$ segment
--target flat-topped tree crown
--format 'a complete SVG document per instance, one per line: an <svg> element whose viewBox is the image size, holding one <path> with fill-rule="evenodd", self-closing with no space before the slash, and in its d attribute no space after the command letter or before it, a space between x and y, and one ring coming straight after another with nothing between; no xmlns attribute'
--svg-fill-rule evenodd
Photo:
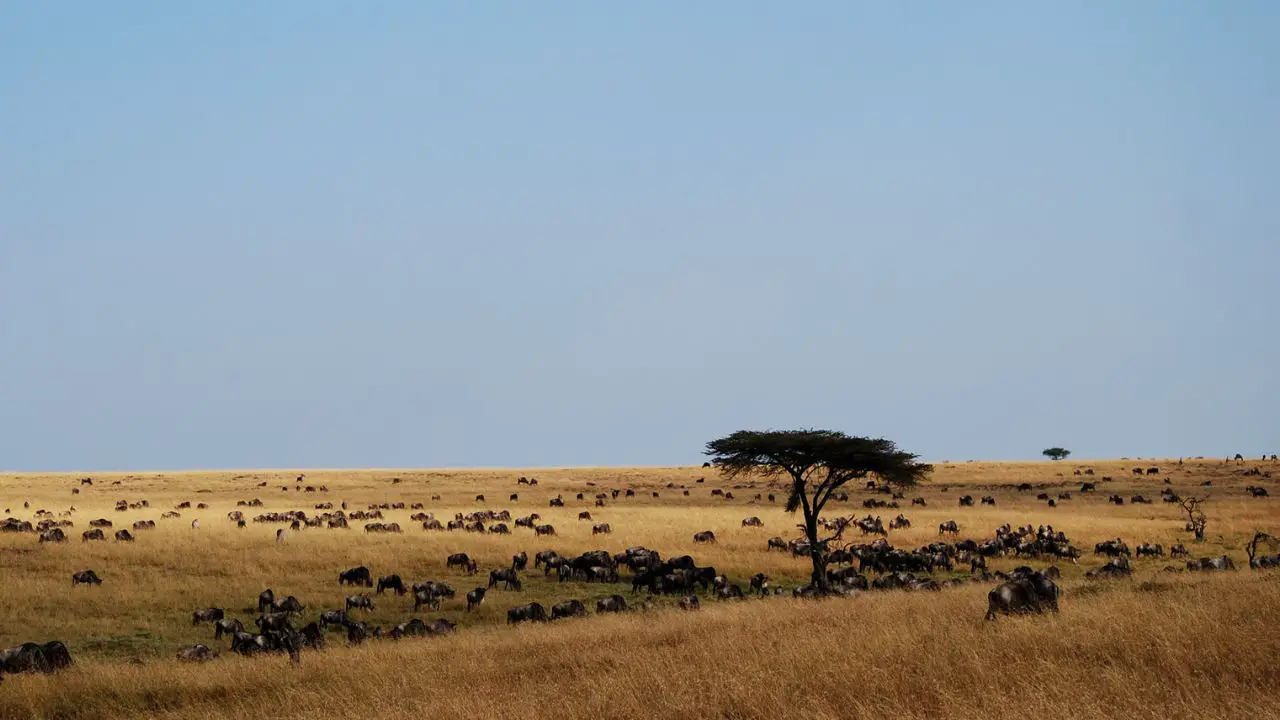
<svg viewBox="0 0 1280 720"><path fill-rule="evenodd" d="M808 429L780 431L740 431L707 443L705 452L724 475L730 478L746 474L788 478L792 482L786 511L803 510L813 569L813 583L820 592L830 590L825 568L827 543L839 538L845 526L843 522L835 535L821 540L817 535L818 519L822 510L837 490L849 482L873 475L890 485L911 486L922 480L932 470L931 466L918 462L916 455L899 450L894 443L886 439L850 436L838 431Z"/></svg>

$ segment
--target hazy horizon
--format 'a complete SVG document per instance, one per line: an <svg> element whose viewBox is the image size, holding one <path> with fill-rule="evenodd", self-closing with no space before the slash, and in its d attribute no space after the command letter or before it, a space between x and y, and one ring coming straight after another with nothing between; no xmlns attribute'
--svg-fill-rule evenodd
<svg viewBox="0 0 1280 720"><path fill-rule="evenodd" d="M889 438L923 458L1035 460L1051 445L1096 458L1280 453L1276 270L1280 269L1280 43L1280 5L1265 2L1038 5L1007 3L894 5L820 0L795 7L753 2L432 6L396 0L369 7L289 0L273 4L8 4L0 13L0 242L0 468L54 472L75 468L560 467L700 464L705 442L740 429L815 427Z"/></svg>

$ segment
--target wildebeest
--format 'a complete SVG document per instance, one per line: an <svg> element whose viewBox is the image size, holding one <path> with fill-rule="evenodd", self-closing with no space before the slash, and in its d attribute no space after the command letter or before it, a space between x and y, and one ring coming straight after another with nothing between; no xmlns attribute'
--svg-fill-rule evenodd
<svg viewBox="0 0 1280 720"><path fill-rule="evenodd" d="M185 662L206 662L215 659L218 654L203 644L197 644L182 648L177 652L176 657L178 661Z"/></svg>
<svg viewBox="0 0 1280 720"><path fill-rule="evenodd" d="M520 571L527 569L528 560L528 556L526 552L522 551L514 556L513 554L512 563L512 569Z"/></svg>
<svg viewBox="0 0 1280 720"><path fill-rule="evenodd" d="M763 521L758 517L752 516L742 520L742 527L763 527Z"/></svg>
<svg viewBox="0 0 1280 720"><path fill-rule="evenodd" d="M346 610L330 610L322 613L318 622L322 628L326 628L330 625L344 627L348 627L351 623L350 618Z"/></svg>
<svg viewBox="0 0 1280 720"><path fill-rule="evenodd" d="M1020 566L1012 574L1012 578L989 592L986 620L994 620L998 613L1042 613L1046 608L1054 612L1058 612L1058 590L1056 585L1042 573Z"/></svg>
<svg viewBox="0 0 1280 720"><path fill-rule="evenodd" d="M205 609L197 610L193 612L193 626L198 625L202 622L215 622L224 618L225 614L223 610L219 608L207 608Z"/></svg>
<svg viewBox="0 0 1280 720"><path fill-rule="evenodd" d="M466 607L468 613L475 607L482 603L487 591L485 587L478 587L466 593L467 609Z"/></svg>
<svg viewBox="0 0 1280 720"><path fill-rule="evenodd" d="M104 531L100 528L97 528L90 530L82 532L82 541L102 541L106 540Z"/></svg>
<svg viewBox="0 0 1280 720"><path fill-rule="evenodd" d="M119 529L114 534L115 540L119 542L131 542L136 539L128 529Z"/></svg>
<svg viewBox="0 0 1280 720"><path fill-rule="evenodd" d="M0 650L0 675L30 672L51 673L74 664L66 645L59 641L51 641L43 644L28 642L18 646Z"/></svg>
<svg viewBox="0 0 1280 720"><path fill-rule="evenodd" d="M598 600L596 606L597 613L620 612L627 610L627 604L625 598L620 595L615 594Z"/></svg>
<svg viewBox="0 0 1280 720"><path fill-rule="evenodd" d="M76 572L72 576L72 586L83 584L100 585L102 582L101 578L91 569L87 569Z"/></svg>
<svg viewBox="0 0 1280 720"><path fill-rule="evenodd" d="M240 620L232 618L223 618L214 622L215 634L215 639L221 639L222 635L233 636L239 632L243 632L244 628Z"/></svg>
<svg viewBox="0 0 1280 720"><path fill-rule="evenodd" d="M968 495L964 495L959 498L959 506L972 506L974 503L972 496Z"/></svg>
<svg viewBox="0 0 1280 720"><path fill-rule="evenodd" d="M345 598L345 609L349 611L353 609L361 609L369 611L373 611L375 608L374 600L368 596L363 594L349 596Z"/></svg>
<svg viewBox="0 0 1280 720"><path fill-rule="evenodd" d="M548 615L544 607L540 603L534 602L508 609L507 614L507 624L516 624L529 621L544 622L548 621Z"/></svg>
<svg viewBox="0 0 1280 720"><path fill-rule="evenodd" d="M267 613L255 619L255 623L259 628L261 632L273 631L286 632L293 632L292 622L288 613Z"/></svg>
<svg viewBox="0 0 1280 720"><path fill-rule="evenodd" d="M448 556L446 563L447 568L461 567L468 573L475 573L478 568L478 563L472 559L465 553L455 553Z"/></svg>
<svg viewBox="0 0 1280 720"><path fill-rule="evenodd" d="M1162 545L1156 544L1142 543L1137 546L1135 550L1135 554L1137 558L1148 557L1164 557L1164 549Z"/></svg>
<svg viewBox="0 0 1280 720"><path fill-rule="evenodd" d="M1084 575L1088 579L1108 579L1132 577L1132 570L1128 559L1127 555L1117 555L1110 560L1102 567L1088 572Z"/></svg>
<svg viewBox="0 0 1280 720"><path fill-rule="evenodd" d="M959 531L959 527L957 522L953 520L950 520L939 524L939 535L948 534L958 535Z"/></svg>
<svg viewBox="0 0 1280 720"><path fill-rule="evenodd" d="M275 607L275 597L273 591L269 588L259 593L257 604L257 612L261 613L271 608Z"/></svg>
<svg viewBox="0 0 1280 720"><path fill-rule="evenodd" d="M996 505L996 499L992 496L988 495L981 498L981 505L989 505L993 506Z"/></svg>
<svg viewBox="0 0 1280 720"><path fill-rule="evenodd" d="M1228 555L1223 555L1218 557L1210 557L1188 560L1186 564L1187 569L1191 571L1205 571L1236 570L1233 560Z"/></svg>
<svg viewBox="0 0 1280 720"><path fill-rule="evenodd" d="M727 584L716 589L716 595L721 599L744 599L745 595L740 587L735 584Z"/></svg>
<svg viewBox="0 0 1280 720"><path fill-rule="evenodd" d="M386 576L380 577L377 583L377 587L376 592L380 594L387 589L392 589L399 596L403 596L406 592L406 588L401 577L397 574L394 574Z"/></svg>
<svg viewBox="0 0 1280 720"><path fill-rule="evenodd" d="M580 600L572 599L567 601L559 603L553 606L551 614L551 620L581 616L587 615L587 608Z"/></svg>
<svg viewBox="0 0 1280 720"><path fill-rule="evenodd" d="M1253 498L1268 497L1269 495L1268 490L1264 487L1250 485L1246 489Z"/></svg>
<svg viewBox="0 0 1280 720"><path fill-rule="evenodd" d="M757 592L762 595L766 595L768 588L768 577L762 573L758 573L750 578L749 586L750 591Z"/></svg>
<svg viewBox="0 0 1280 720"><path fill-rule="evenodd" d="M276 612L300 614L306 609L295 596L290 595L278 603L275 607Z"/></svg>
<svg viewBox="0 0 1280 720"><path fill-rule="evenodd" d="M592 517L590 511L580 511L577 518L581 521L592 521Z"/></svg>
<svg viewBox="0 0 1280 720"><path fill-rule="evenodd" d="M546 525L537 525L534 527L535 535L539 536L548 535L555 535L556 533L554 526L548 524Z"/></svg>
<svg viewBox="0 0 1280 720"><path fill-rule="evenodd" d="M488 586L489 588L493 588L499 583L504 583L507 589L515 589L519 583L517 574L514 569L503 569L499 570L495 569L490 572Z"/></svg>
<svg viewBox="0 0 1280 720"><path fill-rule="evenodd" d="M370 570L364 566L359 566L339 573L339 585L363 585L367 587L373 587L374 584Z"/></svg>
<svg viewBox="0 0 1280 720"><path fill-rule="evenodd" d="M767 545L767 550L773 550L775 549L783 551L788 550L788 544L782 537L773 537L768 540Z"/></svg>
<svg viewBox="0 0 1280 720"><path fill-rule="evenodd" d="M716 543L716 537L713 531L708 530L695 533L693 539L695 543L708 543L712 544Z"/></svg>
<svg viewBox="0 0 1280 720"><path fill-rule="evenodd" d="M51 529L41 532L38 539L39 543L50 542L65 542L67 539L64 531L60 528L51 528ZM29 526L30 526L30 523L25 523Z"/></svg>
<svg viewBox="0 0 1280 720"><path fill-rule="evenodd" d="M1112 504L1119 505L1124 505L1124 500L1122 496L1114 494L1111 494L1108 499Z"/></svg>
<svg viewBox="0 0 1280 720"><path fill-rule="evenodd" d="M679 602L679 607L683 610L697 610L700 606L699 600L696 594L691 593L682 597Z"/></svg>
<svg viewBox="0 0 1280 720"><path fill-rule="evenodd" d="M612 531L610 523L593 524L592 535L605 534L611 534Z"/></svg>

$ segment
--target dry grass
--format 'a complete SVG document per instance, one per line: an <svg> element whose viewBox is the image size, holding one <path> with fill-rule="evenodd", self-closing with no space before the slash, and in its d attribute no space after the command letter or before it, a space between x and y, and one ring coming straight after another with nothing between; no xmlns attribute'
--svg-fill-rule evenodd
<svg viewBox="0 0 1280 720"><path fill-rule="evenodd" d="M182 666L170 659L178 646L198 642L214 645L210 628L190 626L190 610L213 604L242 617L264 586L302 598L309 612L342 606L336 571L358 564L415 580L446 579L462 592L483 580L444 571L448 552L468 551L486 568L507 564L512 553L552 548L567 552L645 544L670 555L687 552L741 581L758 570L791 585L804 581L806 561L763 549L769 536L793 537L795 520L776 505L750 502L768 486L730 488L709 471L693 468L508 471L308 471L306 484L329 486L327 496L294 492L293 472L95 475L95 484L72 497L73 476L0 476L0 505L27 519L40 507L57 512L74 505L75 532L66 546L38 546L31 535L0 535L0 646L56 638L67 642L79 664L55 677L8 677L0 689L0 717L235 716L410 716L429 712L577 717L763 717L795 712L809 717L991 717L1042 711L1054 717L1280 717L1280 632L1280 573L1236 572L1216 577L1160 574L1167 561L1140 561L1133 582L1088 584L1079 576L1095 559L1067 569L1061 615L984 623L986 585L923 594L881 593L846 600L710 602L696 615L663 609L514 630L503 625L506 607L531 600L592 599L617 591L614 586L548 582L530 575L523 593L493 592L480 612L466 615L455 601L438 614L462 624L455 637L341 648L306 654L299 669L276 657L246 660L225 655L211 666ZM1165 478L1181 493L1211 491L1209 542L1191 549L1198 556L1229 552L1244 568L1243 544L1255 529L1280 530L1276 499L1249 500L1243 485L1276 486L1272 479L1238 475L1249 466L1280 472L1280 465L1148 462L942 464L922 493L930 507L901 509L916 526L890 536L896 546L915 546L934 540L939 521L957 519L964 537L987 537L998 524L1052 523L1084 547L1110 537L1169 544L1185 538L1177 508L1157 501ZM310 507L317 502L422 502L441 519L476 508L475 493L487 494L486 507L540 513L561 532L555 540L536 539L525 529L509 537L425 532L401 510L386 514L406 528L403 536L369 536L360 531L305 530L275 545L275 525L236 529L225 517L239 499L262 497L266 511ZM93 517L108 517L120 527L146 517L160 522L134 544L80 542L79 533ZM1115 480L1052 509L1012 487L1023 481L1054 492L1105 476ZM386 626L409 618L412 601L387 595L370 618ZM636 487L637 497L592 508L591 494L612 487ZM70 574L89 566L105 578L103 586L70 588ZM998 507L957 508L955 498L964 493L997 495ZM616 529L606 540L575 518L582 508ZM183 499L211 505L165 522L158 515ZM150 499L150 510L115 513L114 500ZM722 540L713 548L692 544L693 532L712 528ZM1132 478L1127 468L1159 464L1159 477ZM864 515L859 490L841 513ZM1134 492L1158 497L1155 505L1128 505ZM747 515L761 516L765 529L741 528ZM520 473L538 477L538 488L515 485ZM1071 476L1073 466L1095 467L1094 478ZM732 489L735 501L712 498L711 488ZM1124 507L1106 504L1110 491L1126 496ZM547 499L563 494L567 508L547 508Z"/></svg>

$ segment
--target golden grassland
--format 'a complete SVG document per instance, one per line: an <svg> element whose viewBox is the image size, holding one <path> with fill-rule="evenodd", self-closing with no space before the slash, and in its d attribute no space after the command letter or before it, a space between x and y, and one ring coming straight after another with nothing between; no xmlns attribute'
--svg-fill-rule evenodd
<svg viewBox="0 0 1280 720"><path fill-rule="evenodd" d="M0 647L52 639L66 641L78 665L55 676L7 676L0 688L0 717L411 716L430 712L561 717L760 717L792 712L809 717L1004 717L1013 712L1048 712L1054 717L1280 717L1280 572L1250 572L1242 547L1256 530L1280 532L1278 500L1248 498L1245 485L1262 485L1279 495L1273 478L1242 475L1249 468L1280 474L1280 464L1148 461L1051 463L944 463L918 492L929 506L864 511L860 487L829 514L909 516L914 527L889 535L896 547L920 546L937 538L937 523L955 518L964 537L986 538L1001 524L1054 524L1087 551L1100 539L1187 544L1195 556L1231 554L1241 570L1216 576L1163 573L1170 560L1136 560L1133 581L1091 583L1081 575L1101 562L1088 553L1078 566L1065 566L1060 615L984 622L986 583L926 593L885 592L825 601L759 600L705 603L698 613L682 613L661 600L653 609L533 627L506 628L505 608L528 601L593 600L616 591L638 601L627 586L553 582L528 573L521 593L494 590L478 612L465 614L461 595L518 552L554 548L563 554L644 544L669 555L688 553L741 583L760 570L787 587L805 583L808 560L765 550L769 536L795 537L797 518L755 494L782 493L764 480L726 481L707 468L667 468L447 471L307 471L303 485L328 486L328 493L295 492L294 471L93 474L94 485L81 487L75 475L0 475L0 508L21 519L75 507L70 543L40 546L30 534L0 536ZM346 647L335 632L326 651L305 653L300 668L279 656L243 660L226 652L213 664L190 666L172 660L177 647L198 642L216 647L210 626L191 626L190 611L216 605L249 624L256 595L267 586L303 600L308 621L355 591L337 585L337 571L359 564L412 581L443 579L459 590L459 599L421 618L447 617L460 625L455 636ZM265 503L245 515L347 501L351 510L379 502L421 502L441 520L482 507L540 514L558 529L557 538L536 538L524 528L509 536L424 531L404 510L383 513L405 529L402 535L366 535L357 521L350 530L305 529L276 544L274 523L236 529L225 514L255 496ZM1210 497L1208 540L1191 544L1178 507L1158 501L1163 487ZM158 520L133 543L81 542L78 534L99 516L125 528L141 518ZM411 600L387 593L367 620L387 627L413 616ZM483 572L473 578L444 568L451 552L467 552L479 560ZM101 587L70 587L70 573L91 567L105 579ZM957 508L958 495L996 495L996 507ZM596 509L592 495L616 487L637 492ZM183 501L210 505L166 521L159 515ZM593 537L581 509L613 527L613 535ZM1034 494L1071 490L1074 497L1051 509ZM115 513L114 501L146 498L151 508ZM709 528L720 538L716 546L694 545L692 533ZM1081 480L1098 481L1098 494L1077 493ZM1129 469L1154 465L1160 475L1135 477ZM1135 492L1156 499L1152 506L1128 503ZM743 517L761 517L765 528L742 528ZM537 477L536 489L515 483L519 475ZM1110 492L1125 496L1123 507L1107 503ZM710 495L715 488L735 493L732 501ZM1036 493L1018 493L1019 482L1036 484ZM547 507L560 494L567 507Z"/></svg>

